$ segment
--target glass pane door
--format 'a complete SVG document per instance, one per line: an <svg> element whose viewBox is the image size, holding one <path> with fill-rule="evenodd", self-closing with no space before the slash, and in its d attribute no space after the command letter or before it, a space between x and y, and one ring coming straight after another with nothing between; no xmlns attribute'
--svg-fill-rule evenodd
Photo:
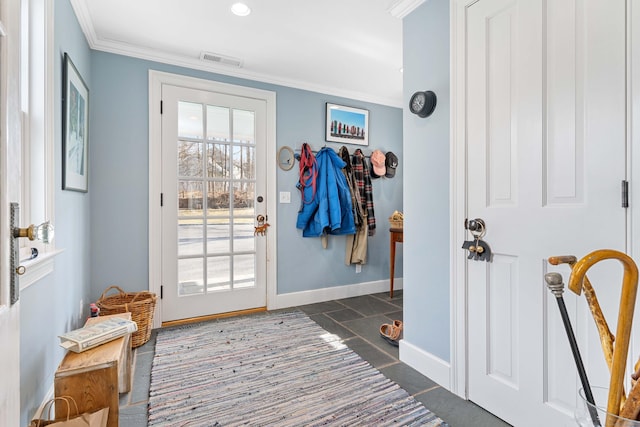
<svg viewBox="0 0 640 427"><path fill-rule="evenodd" d="M166 238L174 240L176 247L175 271L176 297L206 296L220 303L226 294L241 290L262 289L258 256L264 256L260 241L265 238L254 236L255 217L266 210L265 202L256 207L257 191L265 192L257 178L263 169L259 163L260 134L263 130L262 106L255 100L208 93L195 96L189 90L176 88L176 98L166 100L175 106L163 114L163 124L175 110L175 126L167 126L167 135L163 134L163 154L173 158L174 165L169 165L169 159L162 159L167 171L176 170L174 182L175 198L168 197L166 208L174 210L162 224L170 227L171 218L175 217L176 232L167 234ZM162 179L170 186L171 178ZM172 262L169 258L163 262Z"/></svg>

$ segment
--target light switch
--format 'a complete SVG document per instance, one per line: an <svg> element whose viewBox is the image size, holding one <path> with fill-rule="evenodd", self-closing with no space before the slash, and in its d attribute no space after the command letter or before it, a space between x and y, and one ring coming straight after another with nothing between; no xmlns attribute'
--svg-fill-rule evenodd
<svg viewBox="0 0 640 427"><path fill-rule="evenodd" d="M280 199L280 203L291 203L291 193L289 192L280 192L279 195Z"/></svg>

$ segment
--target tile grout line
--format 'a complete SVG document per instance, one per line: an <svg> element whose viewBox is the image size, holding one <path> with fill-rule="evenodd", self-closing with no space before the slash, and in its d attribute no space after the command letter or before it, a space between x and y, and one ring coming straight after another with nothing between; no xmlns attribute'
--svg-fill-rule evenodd
<svg viewBox="0 0 640 427"><path fill-rule="evenodd" d="M347 304L342 303L341 300L340 300L335 301L339 304L340 304L346 308L347 309L349 309L364 317L369 317L362 313L355 309L346 305ZM335 321L340 324L342 323L337 321ZM325 314L325 312L322 313Z"/></svg>
<svg viewBox="0 0 640 427"><path fill-rule="evenodd" d="M389 313L399 311L403 311L403 307L399 307L392 303L381 298L379 298L374 295L366 295L364 296L369 296L379 301L384 303L389 304L397 308L390 312L375 312L377 313L371 315L367 315L363 312L359 311L355 308L348 306L340 301L343 301L341 300L337 300L333 301L336 302L357 313L362 315L364 317L371 317L376 315ZM323 311L322 313L324 314L329 313ZM338 310L333 310L330 312L336 311ZM352 297L355 298L359 298L357 297Z"/></svg>
<svg viewBox="0 0 640 427"><path fill-rule="evenodd" d="M399 364L402 363L400 360L395 360L394 362L382 365L381 365L377 368L375 368L379 371L381 371L383 369L385 369Z"/></svg>
<svg viewBox="0 0 640 427"><path fill-rule="evenodd" d="M429 392L443 387L439 386L441 385L438 385L434 386L425 390L423 390L419 392L412 395L414 397L416 397L420 395L425 394Z"/></svg>
<svg viewBox="0 0 640 427"><path fill-rule="evenodd" d="M340 322L334 320L336 323L355 335L355 337L350 337L353 338L357 337L372 346L376 349L387 355L397 361L399 361L399 358L396 358L394 355L390 354L372 342L367 339L366 337L362 336L352 329ZM377 316L380 314L377 314L373 316L367 316L364 318ZM394 320L387 316L383 314L383 316L387 317L392 320ZM362 320L360 319L354 319L357 320ZM361 355L360 357L364 359Z"/></svg>

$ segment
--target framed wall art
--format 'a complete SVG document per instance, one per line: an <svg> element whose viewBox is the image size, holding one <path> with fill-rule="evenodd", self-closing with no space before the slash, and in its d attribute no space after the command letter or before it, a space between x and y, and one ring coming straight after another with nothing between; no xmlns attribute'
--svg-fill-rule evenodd
<svg viewBox="0 0 640 427"><path fill-rule="evenodd" d="M88 151L89 91L84 81L67 53L65 53L63 71L63 116L62 167L63 171L62 182L62 189L84 192L88 192Z"/></svg>
<svg viewBox="0 0 640 427"><path fill-rule="evenodd" d="M326 103L326 141L368 146L369 134L369 111L365 109L354 108L330 103Z"/></svg>

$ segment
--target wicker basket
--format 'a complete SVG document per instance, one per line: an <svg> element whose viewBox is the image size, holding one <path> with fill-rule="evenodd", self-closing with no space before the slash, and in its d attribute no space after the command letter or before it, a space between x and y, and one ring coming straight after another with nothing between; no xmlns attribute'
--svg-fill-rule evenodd
<svg viewBox="0 0 640 427"><path fill-rule="evenodd" d="M107 288L103 293L96 303L100 310L100 315L109 315L127 312L131 312L131 319L137 323L138 330L132 334L132 347L135 348L144 344L149 340L152 328L154 311L157 297L154 293L145 291L132 293L127 293L117 286L114 285ZM120 293L108 296L106 294L113 289L117 289Z"/></svg>
<svg viewBox="0 0 640 427"><path fill-rule="evenodd" d="M403 216L402 212L394 211L394 213L388 218L390 225L391 228L397 228L402 229L403 227Z"/></svg>
<svg viewBox="0 0 640 427"><path fill-rule="evenodd" d="M389 222L391 228L398 228L402 229L403 227L403 219L396 219L392 216L388 218Z"/></svg>
<svg viewBox="0 0 640 427"><path fill-rule="evenodd" d="M395 220L389 219L389 221L391 228L403 228L403 220Z"/></svg>

